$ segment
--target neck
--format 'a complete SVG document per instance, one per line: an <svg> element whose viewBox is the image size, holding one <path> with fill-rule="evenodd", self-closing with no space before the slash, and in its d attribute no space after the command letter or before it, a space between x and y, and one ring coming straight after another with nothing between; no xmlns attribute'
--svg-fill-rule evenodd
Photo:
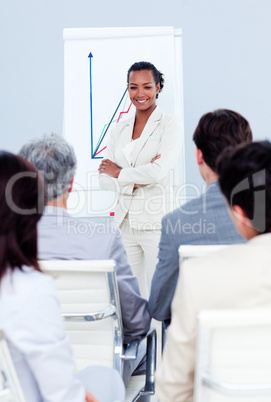
<svg viewBox="0 0 271 402"><path fill-rule="evenodd" d="M247 239L245 240L249 240L261 234L257 231L257 230L252 227L251 229L250 227L250 230L246 232L246 235L244 237Z"/></svg>
<svg viewBox="0 0 271 402"><path fill-rule="evenodd" d="M206 182L207 186L208 186L214 181L218 179L218 175L204 162L199 166L200 173L204 181Z"/></svg>
<svg viewBox="0 0 271 402"><path fill-rule="evenodd" d="M218 179L218 175L213 172L212 173L212 174L206 176L205 181L208 187L212 182L213 182Z"/></svg>
<svg viewBox="0 0 271 402"><path fill-rule="evenodd" d="M144 110L136 110L136 122L139 123L146 123L152 113L155 109L156 107L156 103L149 108L150 109Z"/></svg>
<svg viewBox="0 0 271 402"><path fill-rule="evenodd" d="M67 210L67 197L65 197L58 199L54 199L50 201L49 201L45 204L48 206L53 206L62 208L66 210Z"/></svg>

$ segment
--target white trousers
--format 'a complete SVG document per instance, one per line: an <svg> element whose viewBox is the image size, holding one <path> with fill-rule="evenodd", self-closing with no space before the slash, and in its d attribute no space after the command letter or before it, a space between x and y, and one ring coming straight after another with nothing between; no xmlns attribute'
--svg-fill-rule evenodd
<svg viewBox="0 0 271 402"><path fill-rule="evenodd" d="M145 298L148 300L151 283L158 259L158 251L161 232L160 230L138 230L130 227L129 219L126 217L120 226L123 242L127 253L128 261L131 267L133 274L137 277L141 294Z"/></svg>

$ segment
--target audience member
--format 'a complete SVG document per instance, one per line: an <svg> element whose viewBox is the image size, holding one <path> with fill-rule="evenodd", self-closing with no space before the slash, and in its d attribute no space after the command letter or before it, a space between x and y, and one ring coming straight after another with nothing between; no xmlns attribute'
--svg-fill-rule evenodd
<svg viewBox="0 0 271 402"><path fill-rule="evenodd" d="M21 148L20 154L35 165L38 170L43 174L45 184L46 204L43 215L38 226L38 255L41 260L60 259L112 259L116 261L116 269L122 315L125 345L134 340L140 340L148 331L150 324L150 317L147 307L147 301L141 297L137 280L130 268L120 234L116 228L77 219L67 213L67 201L73 185L73 181L76 169L76 158L72 147L61 135L51 134L31 140ZM139 349L138 358L134 361L125 361L124 368L124 382L127 383L133 371L145 356L145 344L141 343Z"/></svg>
<svg viewBox="0 0 271 402"><path fill-rule="evenodd" d="M196 146L196 158L200 173L207 186L206 192L165 216L162 221L162 230L159 248L159 261L152 282L149 304L149 309L151 316L158 320L164 321L167 327L171 319L171 304L174 294L179 274L179 259L178 250L180 245L189 244L228 244L245 242L244 238L238 234L231 219L224 199L219 189L217 180L216 161L223 150L229 145L233 146L245 142L249 142L253 139L251 129L247 120L239 114L233 111L225 109L219 109L202 116L193 135L193 140Z"/></svg>
<svg viewBox="0 0 271 402"><path fill-rule="evenodd" d="M196 330L196 316L198 311L208 309L230 309L271 308L271 212L270 208L271 200L271 142L257 142L249 144L241 145L221 156L218 165L219 182L221 190L228 202L234 222L239 233L249 241L245 244L233 245L221 251L202 258L194 258L184 263L172 305L172 322L168 330L168 340L164 350L162 365L157 374L156 388L159 401L193 402L193 386L195 366Z"/></svg>
<svg viewBox="0 0 271 402"><path fill-rule="evenodd" d="M125 392L123 382L120 376L115 370L105 367L90 367L85 369L83 375L87 375L87 384L83 384L80 379L75 376L75 367L72 357L71 347L65 331L53 279L41 272L37 259L37 225L43 210L43 183L36 169L28 162L21 157L1 150L0 155L0 308L0 328L4 333L19 381L26 401L31 402L49 401L60 402L99 402L85 387L90 390L102 401L112 401L112 393L118 392L116 397L124 400Z"/></svg>

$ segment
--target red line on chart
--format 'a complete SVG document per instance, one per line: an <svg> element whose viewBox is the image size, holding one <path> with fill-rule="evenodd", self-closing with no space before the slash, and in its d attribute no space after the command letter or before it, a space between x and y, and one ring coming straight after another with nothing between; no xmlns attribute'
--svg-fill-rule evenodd
<svg viewBox="0 0 271 402"><path fill-rule="evenodd" d="M117 122L118 123L123 113L124 114L129 113L132 103L133 102L131 102L127 111L124 111L120 112Z"/></svg>
<svg viewBox="0 0 271 402"><path fill-rule="evenodd" d="M119 116L117 120L117 124L121 118L122 114L126 114L129 113L132 103L133 102L131 102L127 110L128 111L124 111L120 112ZM92 156L95 157L104 150L106 149L106 146L98 152L97 152Z"/></svg>
<svg viewBox="0 0 271 402"><path fill-rule="evenodd" d="M98 155L100 153L105 149L106 149L106 146L98 152L95 153L94 157Z"/></svg>

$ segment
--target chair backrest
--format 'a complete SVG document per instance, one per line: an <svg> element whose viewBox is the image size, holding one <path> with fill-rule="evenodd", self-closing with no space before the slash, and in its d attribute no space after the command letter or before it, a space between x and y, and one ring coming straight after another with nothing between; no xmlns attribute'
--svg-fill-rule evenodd
<svg viewBox="0 0 271 402"><path fill-rule="evenodd" d="M22 392L20 384L14 367L4 335L2 331L0 331L0 402L26 402Z"/></svg>
<svg viewBox="0 0 271 402"><path fill-rule="evenodd" d="M197 357L195 381L195 393L194 402L266 402L271 400L271 310L267 309L263 310L253 309L255 310L219 310L201 311L198 315L198 330Z"/></svg>
<svg viewBox="0 0 271 402"><path fill-rule="evenodd" d="M229 245L181 245L179 248L179 259L180 265L181 265L183 261L190 258L201 257L218 251L224 248L229 247L231 246Z"/></svg>
<svg viewBox="0 0 271 402"><path fill-rule="evenodd" d="M58 260L54 261L40 261L41 268L46 273L50 274L55 279L62 312L65 318L65 328L70 338L73 349L73 354L77 370L81 370L90 365L101 365L115 368L121 375L123 367L121 356L123 351L122 340L122 323L118 289L115 270L115 262L112 260L93 260L89 261L83 260Z"/></svg>
<svg viewBox="0 0 271 402"><path fill-rule="evenodd" d="M179 254L179 270L181 270L182 263L186 260L191 258L200 257L220 250L226 247L228 247L228 245L181 245L178 250ZM167 335L167 331L165 325L164 321L162 324L162 353L166 342Z"/></svg>

